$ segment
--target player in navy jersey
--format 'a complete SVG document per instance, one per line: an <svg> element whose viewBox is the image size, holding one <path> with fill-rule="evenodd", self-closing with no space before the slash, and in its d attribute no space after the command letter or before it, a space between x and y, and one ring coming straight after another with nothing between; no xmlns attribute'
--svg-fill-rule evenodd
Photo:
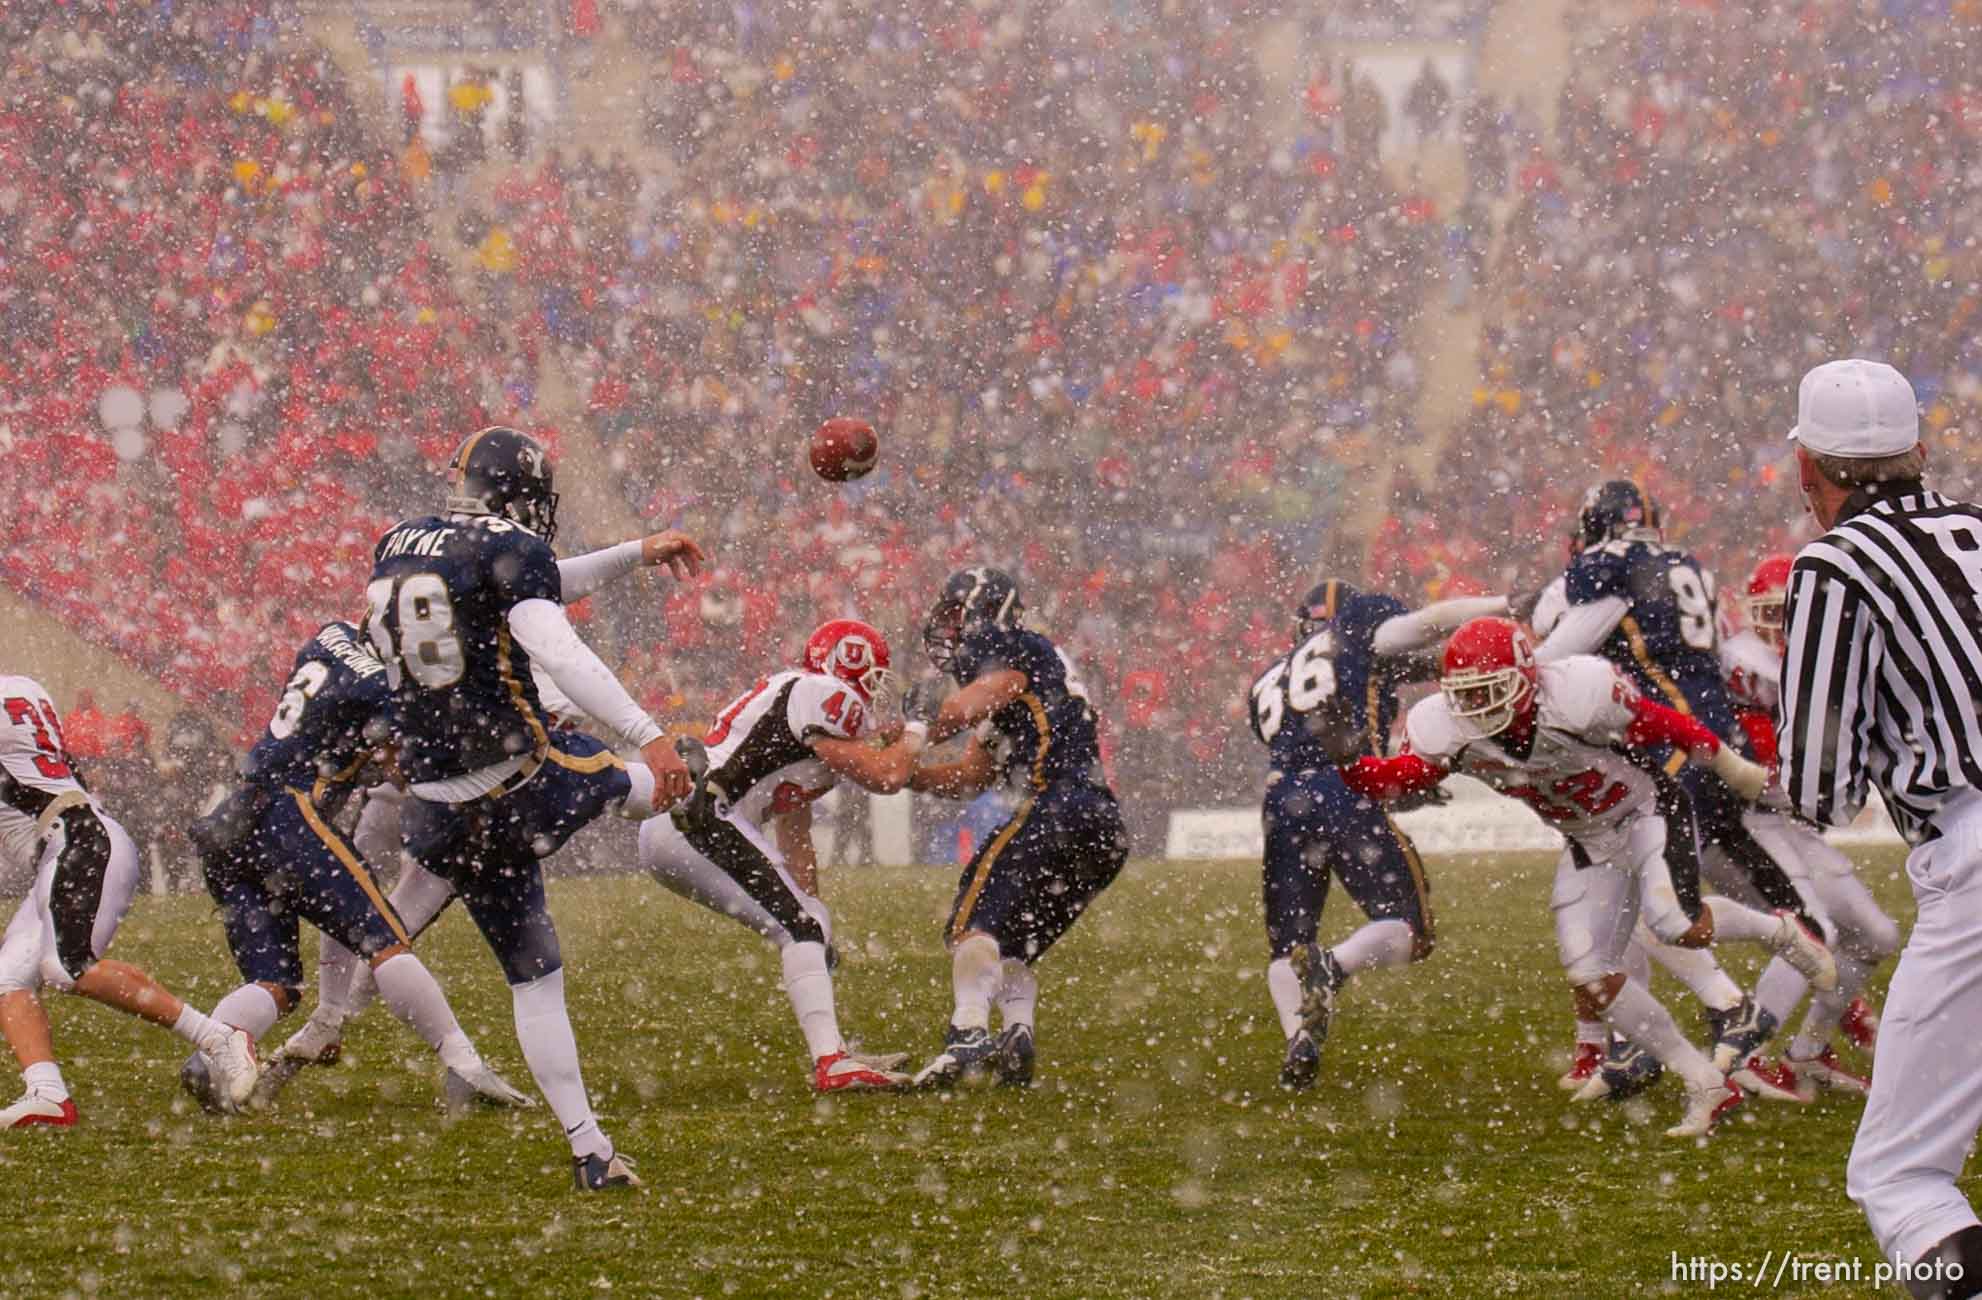
<svg viewBox="0 0 1982 1300"><path fill-rule="evenodd" d="M916 1086L949 1086L972 1074L989 1072L1005 1083L1031 1081L1037 982L1031 968L1119 873L1127 858L1127 838L1117 802L1101 771L1096 715L1070 659L1043 635L1022 627L1023 606L1012 578L996 569L974 568L954 574L945 584L923 631L930 658L961 687L936 709L920 690L912 691L903 712L924 725L931 744L971 732L962 756L944 764L917 763L911 789L968 798L1002 780L1021 797L1013 816L983 843L964 870L945 931L953 962L954 1008L942 1050L915 1076ZM995 1039L988 1030L994 1000L1002 1014L1003 1030ZM899 744L919 744L919 731Z"/></svg>
<svg viewBox="0 0 1982 1300"><path fill-rule="evenodd" d="M1618 479L1590 489L1579 515L1580 548L1564 575L1567 607L1536 653L1543 663L1572 654L1597 653L1622 668L1648 697L1698 719L1726 743L1746 754L1748 738L1739 726L1720 663L1716 587L1712 574L1693 556L1664 543L1655 505L1634 483ZM1661 790L1661 807L1675 831L1691 820L1693 836L1671 835L1674 876L1691 911L1697 894L1700 849L1714 849L1748 880L1768 908L1788 910L1827 941L1832 937L1806 906L1789 876L1742 822L1747 804L1715 774L1675 751L1658 756L1670 781ZM1742 1062L1775 1031L1775 1019L1751 996L1730 1007L1707 1006L1719 1053ZM1777 980L1792 980L1795 973L1779 961L1770 968Z"/></svg>
<svg viewBox="0 0 1982 1300"><path fill-rule="evenodd" d="M1287 1040L1280 1080L1285 1088L1306 1089L1315 1079L1336 993L1352 974L1372 967L1397 966L1429 956L1435 940L1427 884L1416 849L1379 806L1349 790L1337 768L1365 756L1382 756L1397 713L1399 683L1436 678L1439 668L1434 652L1443 634L1474 617L1506 613L1504 597L1464 598L1442 602L1413 615L1396 597L1359 591L1347 583L1331 579L1314 588L1299 605L1293 647L1255 680L1249 695L1252 732L1268 748L1271 764L1262 808L1264 907L1270 954L1266 980ZM1323 951L1315 941L1332 871L1369 921L1335 948Z"/></svg>
<svg viewBox="0 0 1982 1300"><path fill-rule="evenodd" d="M332 823L387 735L379 715L388 698L386 669L348 623L331 622L303 645L268 727L244 760L241 784L189 832L200 849L206 886L219 905L229 948L246 983L223 998L213 1015L258 1039L297 1004L304 981L298 921L307 922L369 962L386 1004L439 1053L449 1070L448 1092L459 1097L474 1094L501 1105L529 1105L531 1101L488 1068L459 1025L438 983L409 948L410 937L364 861ZM182 1083L204 1105L217 1109L203 1055L196 1052L181 1071Z"/></svg>
<svg viewBox="0 0 1982 1300"><path fill-rule="evenodd" d="M497 427L467 437L452 458L445 514L405 521L387 532L376 547L366 629L389 677L397 763L410 792L400 819L406 849L423 867L451 885L490 945L511 985L518 1036L533 1075L566 1132L581 1191L639 1184L591 1113L565 1002L561 955L546 901L540 861L596 816L610 810L639 820L687 796L690 775L655 723L572 629L562 606L562 584L554 552L557 497L543 447L515 430ZM531 670L540 669L578 709L639 747L643 764L630 768L590 735L550 730Z"/></svg>

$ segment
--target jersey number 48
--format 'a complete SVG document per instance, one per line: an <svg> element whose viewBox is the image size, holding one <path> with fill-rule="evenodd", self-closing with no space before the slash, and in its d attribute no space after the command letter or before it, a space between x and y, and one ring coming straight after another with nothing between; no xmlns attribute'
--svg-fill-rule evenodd
<svg viewBox="0 0 1982 1300"><path fill-rule="evenodd" d="M368 584L368 636L388 670L390 686L398 689L401 667L423 688L438 689L453 685L462 678L466 666L461 643L455 632L455 615L444 580L434 573L418 572L394 578L379 578Z"/></svg>

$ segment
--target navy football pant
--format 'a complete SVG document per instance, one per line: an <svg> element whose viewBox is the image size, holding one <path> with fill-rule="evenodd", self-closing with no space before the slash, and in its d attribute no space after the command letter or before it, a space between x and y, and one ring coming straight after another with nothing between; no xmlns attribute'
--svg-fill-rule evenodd
<svg viewBox="0 0 1982 1300"><path fill-rule="evenodd" d="M1004 958L1032 962L1043 956L1119 873L1127 859L1127 835L1116 799L1108 789L1081 781L1065 781L1027 794L1009 819L982 844L963 871L947 927L947 940L952 946L973 930L995 938Z"/></svg>
<svg viewBox="0 0 1982 1300"><path fill-rule="evenodd" d="M409 798L401 815L406 850L425 868L451 885L495 954L510 985L526 983L561 969L561 953L546 903L541 863L576 831L626 798L633 788L622 763L598 740L578 733L554 734L546 761L525 784L507 793L453 805Z"/></svg>
<svg viewBox="0 0 1982 1300"><path fill-rule="evenodd" d="M226 941L244 979L299 991L303 983L299 923L305 921L367 960L409 938L367 865L317 809L307 793L289 787L270 799L246 837L235 848L202 856L207 888L221 908Z"/></svg>
<svg viewBox="0 0 1982 1300"><path fill-rule="evenodd" d="M1351 791L1334 768L1288 774L1269 786L1262 807L1264 839L1264 908L1271 958L1285 958L1296 946L1314 942L1333 874L1370 920L1400 919L1412 927L1415 957L1428 950L1434 934L1428 884L1418 855L1410 840L1376 804Z"/></svg>

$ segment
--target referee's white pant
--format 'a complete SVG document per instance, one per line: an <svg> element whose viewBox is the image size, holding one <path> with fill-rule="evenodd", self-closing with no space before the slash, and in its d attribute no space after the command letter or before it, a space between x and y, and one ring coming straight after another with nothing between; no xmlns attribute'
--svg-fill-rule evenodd
<svg viewBox="0 0 1982 1300"><path fill-rule="evenodd" d="M1910 1264L1950 1235L1979 1221L1955 1184L1982 1123L1982 793L1973 792L1946 806L1933 822L1941 835L1913 849L1905 866L1919 907L1914 927L1896 966L1881 1019L1871 1091L1847 1166L1847 1193L1864 1211L1884 1257Z"/></svg>

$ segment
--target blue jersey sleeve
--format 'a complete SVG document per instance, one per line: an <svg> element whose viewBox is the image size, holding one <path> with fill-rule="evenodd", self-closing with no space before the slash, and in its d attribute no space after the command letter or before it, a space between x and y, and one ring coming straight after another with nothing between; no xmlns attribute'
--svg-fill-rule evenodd
<svg viewBox="0 0 1982 1300"><path fill-rule="evenodd" d="M985 624L978 624L966 630L958 649L955 663L959 681L967 684L993 672L1015 668L1031 677L1033 668L1028 648L1015 630L998 628Z"/></svg>
<svg viewBox="0 0 1982 1300"><path fill-rule="evenodd" d="M532 534L519 528L512 528L496 534L496 540L484 549L488 587L499 596L499 603L507 607L532 599L544 599L562 604L562 583L555 554L551 546Z"/></svg>
<svg viewBox="0 0 1982 1300"><path fill-rule="evenodd" d="M1565 593L1570 605L1588 604L1607 597L1631 598L1631 591L1626 557L1598 551L1586 551L1573 561L1566 574Z"/></svg>

